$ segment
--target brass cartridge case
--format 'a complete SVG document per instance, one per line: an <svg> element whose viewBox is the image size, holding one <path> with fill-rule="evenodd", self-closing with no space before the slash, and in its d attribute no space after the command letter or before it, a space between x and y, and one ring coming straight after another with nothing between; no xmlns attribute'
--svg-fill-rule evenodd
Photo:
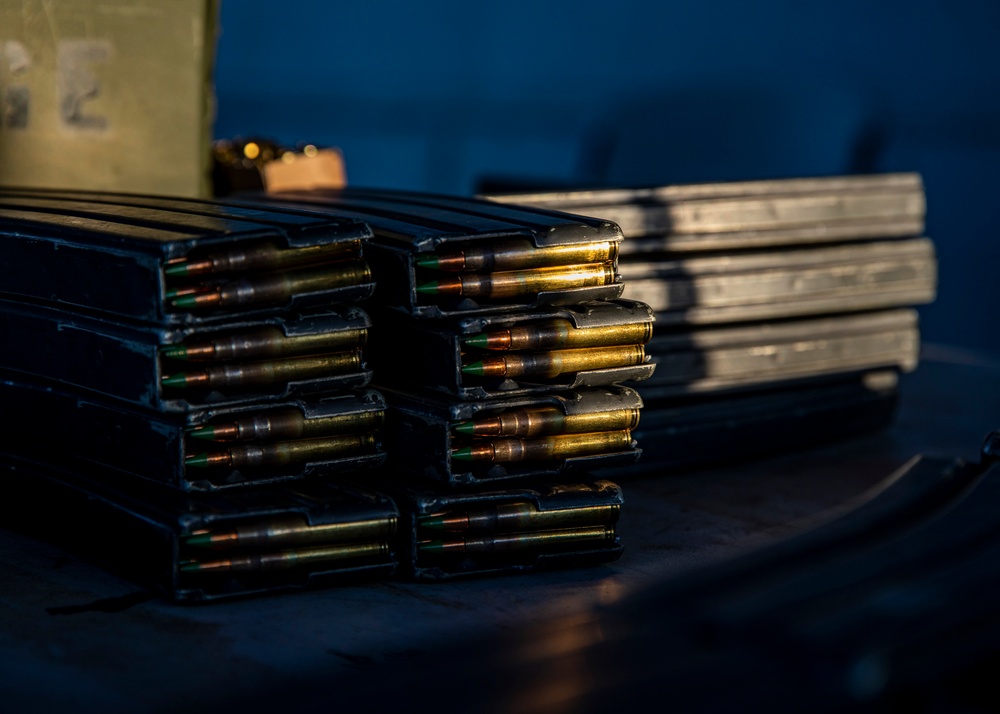
<svg viewBox="0 0 1000 714"><path fill-rule="evenodd" d="M471 446L454 449L451 454L451 460L493 462L553 461L569 458L590 455L625 451L631 449L631 433L627 430L620 431L556 435L535 439L497 439L480 442L474 442Z"/></svg>
<svg viewBox="0 0 1000 714"><path fill-rule="evenodd" d="M418 520L419 527L431 530L449 531L492 532L529 531L564 529L597 525L610 526L616 523L620 514L620 504L609 504L550 510L540 510L530 501L509 503L496 503L472 510L450 512L423 517Z"/></svg>
<svg viewBox="0 0 1000 714"><path fill-rule="evenodd" d="M466 346L499 351L532 351L553 349L593 347L619 345L645 344L652 338L653 322L646 322L585 328L576 328L571 321L564 319L553 319L513 326L509 328L492 330L463 339Z"/></svg>
<svg viewBox="0 0 1000 714"><path fill-rule="evenodd" d="M584 348L525 354L520 353L485 357L482 360L463 365L462 372L469 375L500 378L507 377L554 377L562 374L644 364L646 357L643 345L624 345L621 346Z"/></svg>
<svg viewBox="0 0 1000 714"><path fill-rule="evenodd" d="M554 266L576 265L592 263L609 263L614 261L618 254L618 242L609 241L537 247L527 239L517 239L496 242L488 245L472 245L461 249L447 250L417 260L418 267L450 272L487 272L517 270Z"/></svg>
<svg viewBox="0 0 1000 714"><path fill-rule="evenodd" d="M191 340L180 344L168 345L161 349L161 357L193 362L218 362L347 351L365 346L367 338L367 328L359 328L322 333L297 335L286 335L279 327L265 327L244 332L216 337L209 340Z"/></svg>
<svg viewBox="0 0 1000 714"><path fill-rule="evenodd" d="M542 292L609 285L615 283L616 271L611 264L592 264L539 268L529 270L448 276L419 285L416 290L423 295L442 297L464 297L503 301L526 297Z"/></svg>
<svg viewBox="0 0 1000 714"><path fill-rule="evenodd" d="M280 467L311 462L332 460L346 456L373 452L375 442L371 434L361 434L256 444L235 444L227 448L186 456L185 463L187 467L210 468L245 468Z"/></svg>
<svg viewBox="0 0 1000 714"><path fill-rule="evenodd" d="M362 248L360 239L355 239L319 245L289 248L273 243L264 243L237 249L219 251L200 257L182 257L169 260L164 265L165 276L188 277L268 271L323 263L360 257Z"/></svg>
<svg viewBox="0 0 1000 714"><path fill-rule="evenodd" d="M396 517L337 523L326 523L310 525L303 516L289 515L233 526L226 530L199 530L183 538L184 546L221 550L251 547L280 547L326 544L356 541L369 541L387 538L396 531Z"/></svg>
<svg viewBox="0 0 1000 714"><path fill-rule="evenodd" d="M303 568L319 569L326 564L331 565L347 561L371 558L376 559L385 557L389 552L389 545L383 541L370 543L355 543L282 551L270 553L260 553L232 556L228 558L215 560L190 560L180 563L180 569L183 574L202 575L233 573L263 573Z"/></svg>
<svg viewBox="0 0 1000 714"><path fill-rule="evenodd" d="M327 376L346 374L360 370L362 365L360 351L324 355L286 358L268 361L212 366L199 370L192 370L165 376L162 380L163 387L195 389L213 388L217 389L266 386L300 380L321 378Z"/></svg>
<svg viewBox="0 0 1000 714"><path fill-rule="evenodd" d="M367 263L363 260L357 260L254 276L216 286L206 286L195 289L183 288L166 293L171 306L176 309L209 309L284 304L295 295L369 283L371 275Z"/></svg>
<svg viewBox="0 0 1000 714"><path fill-rule="evenodd" d="M306 418L298 409L285 409L244 416L224 422L197 426L188 430L188 436L213 441L271 441L307 438L337 434L367 432L373 431L381 426L384 420L384 411L378 410L312 418Z"/></svg>
<svg viewBox="0 0 1000 714"><path fill-rule="evenodd" d="M638 408L612 410L568 415L554 405L513 409L494 415L485 415L453 425L453 430L458 434L475 437L530 437L555 434L609 431L635 428L639 422L640 412Z"/></svg>
<svg viewBox="0 0 1000 714"><path fill-rule="evenodd" d="M583 545L591 545L595 546L614 542L616 535L614 527L599 527L579 528L525 533L497 534L486 536L452 537L447 539L418 541L418 550L421 555L442 556L453 555L492 555L528 553L539 553L562 550Z"/></svg>

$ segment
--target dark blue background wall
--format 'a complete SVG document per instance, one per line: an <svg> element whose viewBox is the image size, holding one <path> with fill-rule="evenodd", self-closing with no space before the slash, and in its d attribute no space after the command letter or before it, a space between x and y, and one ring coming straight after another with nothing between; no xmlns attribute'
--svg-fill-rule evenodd
<svg viewBox="0 0 1000 714"><path fill-rule="evenodd" d="M1000 332L989 320L1000 295L995 276L1000 253L1000 3L984 0L943 3L926 0L807 2L798 1L546 2L469 3L446 0L367 2L229 0L223 2L217 71L218 137L259 132L289 143L304 140L337 145L345 151L351 183L469 194L484 177L595 184L638 184L911 169L923 173L928 193L928 234L936 240L941 262L940 300L922 311L925 340L1000 351Z"/></svg>

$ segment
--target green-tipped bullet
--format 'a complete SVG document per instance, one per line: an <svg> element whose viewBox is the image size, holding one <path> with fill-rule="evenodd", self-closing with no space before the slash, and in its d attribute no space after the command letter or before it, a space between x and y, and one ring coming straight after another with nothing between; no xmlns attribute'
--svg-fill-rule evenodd
<svg viewBox="0 0 1000 714"><path fill-rule="evenodd" d="M439 291L439 281L432 281L421 284L416 287L416 291L421 294L436 295Z"/></svg>
<svg viewBox="0 0 1000 714"><path fill-rule="evenodd" d="M461 370L463 374L468 374L476 376L482 376L486 373L486 368L483 361L479 361L462 366Z"/></svg>
<svg viewBox="0 0 1000 714"><path fill-rule="evenodd" d="M453 424L452 428L456 433L469 436L475 436L475 422L471 420Z"/></svg>
<svg viewBox="0 0 1000 714"><path fill-rule="evenodd" d="M473 453L471 447L465 447L459 449L453 450L451 454L451 458L456 460L467 461L473 460Z"/></svg>
<svg viewBox="0 0 1000 714"><path fill-rule="evenodd" d="M177 388L185 388L188 384L188 377L186 373L183 372L172 375L166 376L162 378L162 385L166 387Z"/></svg>
<svg viewBox="0 0 1000 714"><path fill-rule="evenodd" d="M211 425L201 426L189 428L187 431L187 435L193 438L214 441L216 438L215 427Z"/></svg>
<svg viewBox="0 0 1000 714"><path fill-rule="evenodd" d="M418 524L422 528L441 530L444 530L448 524L446 515L439 515L437 516L429 516L424 518L420 518Z"/></svg>
<svg viewBox="0 0 1000 714"><path fill-rule="evenodd" d="M211 465L211 460L208 453L203 453L186 456L185 460L185 466L202 467L207 467Z"/></svg>
<svg viewBox="0 0 1000 714"><path fill-rule="evenodd" d="M438 257L434 256L426 257L417 260L416 265L421 268L433 269L437 269L439 267L440 261Z"/></svg>
<svg viewBox="0 0 1000 714"><path fill-rule="evenodd" d="M184 346L170 346L162 349L161 353L163 357L178 360L186 360L188 356L188 349Z"/></svg>
<svg viewBox="0 0 1000 714"><path fill-rule="evenodd" d="M190 535L184 538L184 544L189 546L204 547L210 547L214 545L212 533L205 532Z"/></svg>
<svg viewBox="0 0 1000 714"><path fill-rule="evenodd" d="M167 265L164 270L164 273L169 276L186 276L188 273L188 263L181 263L179 264Z"/></svg>
<svg viewBox="0 0 1000 714"><path fill-rule="evenodd" d="M489 336L485 333L481 333L479 334L470 336L463 339L463 343L467 346L482 349L488 348Z"/></svg>
<svg viewBox="0 0 1000 714"><path fill-rule="evenodd" d="M418 543L418 550L425 553L442 553L445 549L443 541L439 540L434 540L432 541L422 541Z"/></svg>
<svg viewBox="0 0 1000 714"><path fill-rule="evenodd" d="M184 295L171 299L171 305L176 308L192 308L200 306L196 295Z"/></svg>

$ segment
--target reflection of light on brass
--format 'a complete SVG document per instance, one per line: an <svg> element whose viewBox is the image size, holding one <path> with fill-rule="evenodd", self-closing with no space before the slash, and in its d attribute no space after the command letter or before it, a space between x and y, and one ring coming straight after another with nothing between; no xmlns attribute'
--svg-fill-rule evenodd
<svg viewBox="0 0 1000 714"><path fill-rule="evenodd" d="M260 147L254 142L248 142L244 147L243 152L245 157L252 160L257 158L260 154Z"/></svg>
<svg viewBox="0 0 1000 714"><path fill-rule="evenodd" d="M295 153L291 152L287 152L281 155L281 159L284 163L289 164L293 163L296 159Z"/></svg>
<svg viewBox="0 0 1000 714"><path fill-rule="evenodd" d="M306 156L311 158L317 156L318 150L316 146L310 144L304 147L303 152Z"/></svg>

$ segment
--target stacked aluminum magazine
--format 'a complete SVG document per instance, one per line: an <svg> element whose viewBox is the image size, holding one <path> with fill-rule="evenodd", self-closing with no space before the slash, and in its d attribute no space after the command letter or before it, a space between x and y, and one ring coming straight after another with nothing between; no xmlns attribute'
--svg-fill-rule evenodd
<svg viewBox="0 0 1000 714"><path fill-rule="evenodd" d="M667 186L657 188L586 190L493 196L487 198L614 220L624 230L618 265L626 286L624 296L649 304L656 313L656 332L646 349L658 369L638 387L645 403L643 422L634 432L645 443L644 468L658 468L763 452L884 425L894 410L898 373L915 369L920 351L916 306L935 299L936 261L932 242L924 236L925 199L920 175L911 173Z"/></svg>

